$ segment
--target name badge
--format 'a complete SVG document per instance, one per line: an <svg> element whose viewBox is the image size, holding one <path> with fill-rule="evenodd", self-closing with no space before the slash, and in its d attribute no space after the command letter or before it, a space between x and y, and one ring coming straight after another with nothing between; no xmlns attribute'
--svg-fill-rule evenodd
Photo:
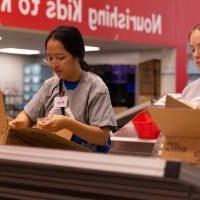
<svg viewBox="0 0 200 200"><path fill-rule="evenodd" d="M54 107L58 107L56 108L61 107L67 107L68 97L66 96L62 97L55 97L54 100Z"/></svg>

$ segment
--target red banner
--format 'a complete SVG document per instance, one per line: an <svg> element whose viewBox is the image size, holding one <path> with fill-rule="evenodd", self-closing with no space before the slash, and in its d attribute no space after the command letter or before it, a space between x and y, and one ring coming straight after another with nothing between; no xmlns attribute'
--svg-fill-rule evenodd
<svg viewBox="0 0 200 200"><path fill-rule="evenodd" d="M168 47L174 47L176 50L176 60L177 64L176 69L177 74L176 81L177 90L179 93L186 84L187 76L186 71L187 61L186 46L189 32L194 25L199 22L200 15L199 10L200 0L194 0L190 1L186 0L104 0L0 0L0 22L1 26L5 27L29 29L40 31L48 31L59 25L74 25L78 27L85 37L129 42L130 43Z"/></svg>
<svg viewBox="0 0 200 200"><path fill-rule="evenodd" d="M167 46L174 46L174 22L175 17L174 14L174 9L172 0L170 1L156 0L152 1L148 0L140 0L140 4L137 0L108 0L32 0L0 0L0 20L1 26L31 29L42 31L48 31L59 25L73 25L78 26L84 35L83 36L105 38L115 40L132 42L142 44L149 44Z"/></svg>

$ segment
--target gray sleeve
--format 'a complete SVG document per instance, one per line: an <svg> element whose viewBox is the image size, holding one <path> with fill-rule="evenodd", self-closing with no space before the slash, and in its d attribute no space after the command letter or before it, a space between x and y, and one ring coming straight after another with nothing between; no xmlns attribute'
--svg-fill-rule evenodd
<svg viewBox="0 0 200 200"><path fill-rule="evenodd" d="M181 94L181 98L187 100L191 100L196 97L199 97L200 95L199 88L200 90L200 79L198 79L194 81L187 85L184 89Z"/></svg>
<svg viewBox="0 0 200 200"><path fill-rule="evenodd" d="M92 126L93 125L100 127L107 126L116 127L117 125L114 114L111 102L109 93L97 93L90 103L89 108L89 122Z"/></svg>
<svg viewBox="0 0 200 200"><path fill-rule="evenodd" d="M45 85L44 83L41 88L39 90L32 98L24 108L25 113L29 116L32 121L32 122L36 122L37 118L42 117L46 116L45 115L44 101L44 95L46 94Z"/></svg>
<svg viewBox="0 0 200 200"><path fill-rule="evenodd" d="M186 86L183 90L181 94L181 98L183 99L187 99L191 90L191 85L190 84Z"/></svg>

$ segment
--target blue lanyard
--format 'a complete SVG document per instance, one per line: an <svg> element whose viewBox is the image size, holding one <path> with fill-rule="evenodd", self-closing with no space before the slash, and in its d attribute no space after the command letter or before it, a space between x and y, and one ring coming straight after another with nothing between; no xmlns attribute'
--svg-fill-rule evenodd
<svg viewBox="0 0 200 200"><path fill-rule="evenodd" d="M59 95L60 97L64 96L63 83L63 82L60 78L59 85ZM61 107L61 111L62 115L66 116L65 115L65 107Z"/></svg>

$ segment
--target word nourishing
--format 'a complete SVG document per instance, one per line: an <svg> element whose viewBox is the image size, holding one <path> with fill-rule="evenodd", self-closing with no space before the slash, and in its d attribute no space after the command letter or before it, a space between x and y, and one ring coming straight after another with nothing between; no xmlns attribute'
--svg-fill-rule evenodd
<svg viewBox="0 0 200 200"><path fill-rule="evenodd" d="M123 14L123 12L119 12L119 8L115 5L111 11L111 6L107 5L106 5L104 9L89 8L88 11L88 23L91 30L95 31L100 27L104 27L120 29L133 30L133 31L149 33L157 34L161 34L162 32L162 17L161 15L157 15L153 13L148 17L133 15L130 14L130 9L127 8Z"/></svg>

